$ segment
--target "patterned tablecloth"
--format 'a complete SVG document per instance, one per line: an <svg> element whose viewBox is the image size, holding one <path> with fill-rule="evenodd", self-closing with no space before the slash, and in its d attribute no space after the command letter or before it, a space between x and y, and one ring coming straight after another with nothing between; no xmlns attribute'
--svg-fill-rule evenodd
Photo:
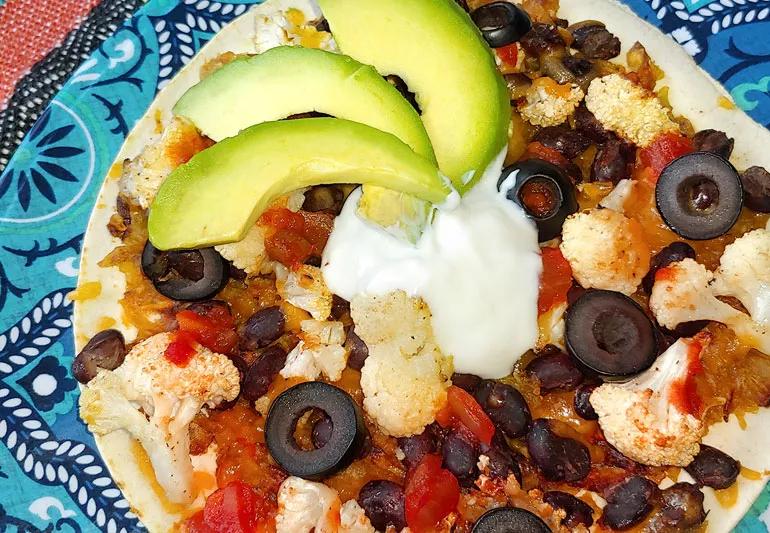
<svg viewBox="0 0 770 533"><path fill-rule="evenodd" d="M77 386L69 371L73 355L72 306L65 295L75 287L82 235L103 176L135 121L142 115L158 91L220 27L245 11L255 1L152 0L137 10L139 0L9 0L0 2L0 109L4 100L8 106L0 112L0 391L0 531L134 531L142 528L112 481L76 412ZM625 0L641 16L659 26L730 90L737 104L767 127L770 119L770 0ZM767 489L737 531L766 531L761 514L766 512L770 495ZM61 46L47 50L46 37L37 26L47 19L47 31L59 24ZM26 74L17 67L31 58L39 63ZM20 79L13 95L8 80L10 68ZM23 50L27 43L38 50L38 57ZM25 16L25 8L36 14Z"/></svg>

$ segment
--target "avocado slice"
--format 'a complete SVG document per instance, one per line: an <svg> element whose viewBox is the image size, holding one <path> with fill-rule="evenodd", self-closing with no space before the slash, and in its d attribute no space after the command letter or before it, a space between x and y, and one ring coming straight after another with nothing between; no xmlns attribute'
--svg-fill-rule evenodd
<svg viewBox="0 0 770 533"><path fill-rule="evenodd" d="M497 69L493 54L467 13L452 0L319 0L320 6L341 51L364 63L372 65L383 75L394 74L400 76L414 93L422 111L422 120L429 135L441 170L450 177L460 193L469 190L497 154L502 150L507 141L511 112L508 92L502 76Z"/></svg>
<svg viewBox="0 0 770 533"><path fill-rule="evenodd" d="M174 106L174 113L190 120L206 135L216 141L232 136L252 125L281 119L297 113L315 111L365 124L394 135L412 148L417 154L435 162L432 146L419 115L394 87L378 74L376 70L347 56L316 49L288 46L281 46L252 57L240 58L222 67L188 90ZM367 184L364 189L358 213L400 237L416 243L433 210L430 204L402 192Z"/></svg>
<svg viewBox="0 0 770 533"><path fill-rule="evenodd" d="M314 111L365 124L394 135L408 145L418 154L428 159L435 160L431 143L418 114L393 86L380 76L374 68L363 64L347 56L317 49L288 46L281 46L255 56L239 58L223 66L191 88L179 99L173 109L174 114L189 119L205 135L218 142L256 124L279 120L295 114Z"/></svg>
<svg viewBox="0 0 770 533"><path fill-rule="evenodd" d="M312 118L257 124L197 154L187 163L174 170L162 184L150 208L148 226L150 241L160 250L196 248L237 241L241 239L274 198L301 187L334 183L357 183L372 184L401 191L432 203L441 203L452 190L432 162L414 153L411 148L394 136L363 124L336 118Z"/></svg>

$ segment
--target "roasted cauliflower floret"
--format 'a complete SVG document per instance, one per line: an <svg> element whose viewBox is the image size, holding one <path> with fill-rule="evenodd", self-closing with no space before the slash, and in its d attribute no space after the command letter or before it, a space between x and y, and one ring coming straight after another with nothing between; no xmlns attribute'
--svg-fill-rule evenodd
<svg viewBox="0 0 770 533"><path fill-rule="evenodd" d="M276 518L276 533L308 533L312 531L319 533L374 533L374 529L360 506L353 499L342 506L338 493L333 489L321 483L307 481L297 477L289 477L281 485L278 495L278 512Z"/></svg>
<svg viewBox="0 0 770 533"><path fill-rule="evenodd" d="M386 295L378 296L360 295L353 298L351 302L351 316L356 326L356 334L369 345L388 343L400 348L404 353L411 354L417 353L421 349L432 334L430 309L422 299L411 298L403 291L396 291Z"/></svg>
<svg viewBox="0 0 770 533"><path fill-rule="evenodd" d="M572 215L564 222L560 249L569 263L575 278L584 288L593 288L617 291L628 295L633 294L649 269L651 252L639 223L611 209L593 209L589 211Z"/></svg>
<svg viewBox="0 0 770 533"><path fill-rule="evenodd" d="M172 339L172 333L162 333L149 338L133 347L126 357L122 365L113 371L100 370L97 376L84 387L80 399L80 415L93 433L101 435L125 430L141 443L150 458L158 481L171 501L178 503L188 503L194 499L193 469L189 452L188 425L204 406L213 408L223 401L233 400L239 394L239 371L227 357L196 344L196 353L187 365L183 367L173 364L164 357L164 353Z"/></svg>
<svg viewBox="0 0 770 533"><path fill-rule="evenodd" d="M560 85L550 78L544 77L534 81L526 93L526 103L519 106L518 110L526 121L536 126L556 126L564 123L573 113L583 99L584 93L578 86L570 85Z"/></svg>
<svg viewBox="0 0 770 533"><path fill-rule="evenodd" d="M333 381L339 380L346 365L348 353L344 346L346 339L343 322L306 320L301 322L300 343L289 353L284 367L280 373L283 377L303 377L309 380L317 379L322 372L327 378Z"/></svg>
<svg viewBox="0 0 770 533"><path fill-rule="evenodd" d="M315 320L322 321L330 316L332 305L332 293L326 285L320 268L309 265L302 265L298 269L290 271L280 266L276 268L277 281L276 285L280 296L287 302L294 306L307 311Z"/></svg>
<svg viewBox="0 0 770 533"><path fill-rule="evenodd" d="M590 397L590 402L599 416L599 423L607 440L623 454L639 463L656 466L687 466L699 451L700 441L705 432L704 426L696 409L691 408L694 392L686 387L688 376L699 364L701 351L710 343L710 334L702 333L691 339L680 339L664 352L650 369L626 383L606 383L597 388Z"/></svg>
<svg viewBox="0 0 770 533"><path fill-rule="evenodd" d="M193 124L185 119L176 117L168 124L161 136L153 138L140 154L135 158L124 163L120 184L121 191L138 203L143 208L148 209L158 189L167 176L177 167L186 162L194 155L211 145L211 141L201 136Z"/></svg>
<svg viewBox="0 0 770 533"><path fill-rule="evenodd" d="M651 309L658 323L671 330L681 323L702 320L708 320L722 323L731 328L744 343L770 355L770 326L756 321L750 316L732 307L715 296L714 274L692 259L688 258L657 271L649 303Z"/></svg>
<svg viewBox="0 0 770 533"><path fill-rule="evenodd" d="M232 262L235 267L244 271L248 274L254 274L259 273L266 258L265 243L265 229L258 225L255 225L250 229L242 240L237 242L215 246L215 250L226 259Z"/></svg>
<svg viewBox="0 0 770 533"><path fill-rule="evenodd" d="M414 435L421 433L425 426L433 422L437 413L446 403L446 390L450 384L451 366L440 352L436 346L431 343L425 345L418 354L406 355L392 343L369 345L369 353L361 374L361 385L364 395L364 406L368 414L380 427L383 433L397 437Z"/></svg>
<svg viewBox="0 0 770 533"><path fill-rule="evenodd" d="M715 275L714 289L716 294L724 296L732 296L738 299L748 311L755 321L765 324L770 323L770 231L763 229L758 229L745 234L726 248L720 260L720 266Z"/></svg>
<svg viewBox="0 0 770 533"><path fill-rule="evenodd" d="M316 11L306 13L295 8L289 8L290 2L274 2L270 10L266 8L256 18L255 44L257 53L261 53L276 47L286 45L294 45L318 48L330 51L337 51L337 46L330 33L317 30L310 22L321 17L321 12L313 2L312 8Z"/></svg>
<svg viewBox="0 0 770 533"><path fill-rule="evenodd" d="M667 111L656 96L619 74L615 73L593 80L590 85L585 100L587 107L604 127L643 148L649 146L655 138L664 133L680 131L678 125L669 118Z"/></svg>

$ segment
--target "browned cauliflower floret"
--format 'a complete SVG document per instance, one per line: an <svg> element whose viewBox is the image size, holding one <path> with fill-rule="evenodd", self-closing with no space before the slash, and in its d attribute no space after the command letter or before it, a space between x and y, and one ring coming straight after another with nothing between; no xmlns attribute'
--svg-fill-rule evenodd
<svg viewBox="0 0 770 533"><path fill-rule="evenodd" d="M150 458L157 480L172 502L189 503L195 496L193 469L189 449L189 424L204 406L213 407L224 401L233 400L239 393L239 371L226 356L196 345L196 353L186 366L177 366L163 356L172 338L172 334L162 333L149 338L133 347L126 357L122 365L113 371L100 370L96 377L84 387L80 399L80 414L92 432L101 435L124 430L141 443Z"/></svg>
<svg viewBox="0 0 770 533"><path fill-rule="evenodd" d="M650 307L659 324L671 330L681 323L702 320L708 320L722 323L731 328L744 343L770 355L770 328L768 324L756 321L750 316L734 308L716 297L719 287L714 284L714 274L692 259L687 258L661 269L656 273L655 281L650 298Z"/></svg>
<svg viewBox="0 0 770 533"><path fill-rule="evenodd" d="M398 291L380 296L359 295L351 300L351 315L356 325L356 334L369 345L386 343L395 345L407 354L413 354L418 352L432 334L431 324L430 320L431 316L428 306L422 299L410 298L404 291Z"/></svg>
<svg viewBox="0 0 770 533"><path fill-rule="evenodd" d="M419 433L434 420L437 413L446 403L446 392L452 372L450 360L443 356L433 340L429 308L422 299L408 297L402 290L382 296L359 295L351 301L351 312L357 334L367 344L369 351L361 376L361 387L364 393L364 406L368 414L380 427L384 433L395 436L407 436Z"/></svg>
<svg viewBox="0 0 770 533"><path fill-rule="evenodd" d="M303 377L309 380L317 379L322 373L333 381L339 380L346 365L348 353L343 346L346 339L343 323L335 321L326 321L306 320L301 322L300 342L296 346L288 355L285 365L280 374L285 377Z"/></svg>
<svg viewBox="0 0 770 533"><path fill-rule="evenodd" d="M420 434L426 426L434 421L437 413L446 403L446 390L450 384L451 366L435 345L428 343L416 354L406 355L392 343L369 345L369 353L361 374L361 385L364 395L364 406L368 414L380 427L385 434L399 437Z"/></svg>
<svg viewBox="0 0 770 533"><path fill-rule="evenodd" d="M277 283L276 283L279 294L284 300L292 305L310 313L315 320L323 321L330 316L332 305L332 293L326 285L320 269L310 265L302 265L298 269L289 271L279 265L276 269Z"/></svg>
<svg viewBox="0 0 770 533"><path fill-rule="evenodd" d="M743 235L726 248L720 260L720 266L715 275L714 289L716 294L726 296L732 296L740 300L743 305L755 321L764 324L770 324L770 231L763 229L758 229Z"/></svg>
<svg viewBox="0 0 770 533"><path fill-rule="evenodd" d="M210 142L203 138L192 123L183 118L175 117L165 129L160 137L152 139L138 156L124 164L120 185L121 191L130 197L145 209L149 207L158 189L167 176L177 167L185 162L196 153L209 146Z"/></svg>
<svg viewBox="0 0 770 533"><path fill-rule="evenodd" d="M539 126L556 126L564 123L574 112L584 97L584 93L578 86L568 85L560 85L550 78L545 77L535 80L527 91L525 104L518 106L522 117L530 123Z"/></svg>
<svg viewBox="0 0 770 533"><path fill-rule="evenodd" d="M687 466L699 451L699 445L705 429L698 413L690 413L685 398L684 383L693 365L699 365L700 354L710 341L710 335L703 333L692 339L680 339L664 352L650 369L626 383L606 383L595 390L590 397L590 402L599 416L599 423L608 441L624 455L642 464L658 466Z"/></svg>
<svg viewBox="0 0 770 533"><path fill-rule="evenodd" d="M641 147L648 147L655 138L664 133L680 131L678 125L669 118L667 111L655 96L621 75L616 73L592 80L585 98L587 107L604 127Z"/></svg>
<svg viewBox="0 0 770 533"><path fill-rule="evenodd" d="M560 249L570 265L575 278L583 287L617 291L628 295L633 294L643 278L649 270L650 260L650 250L639 223L611 209L594 209L572 215L564 223Z"/></svg>

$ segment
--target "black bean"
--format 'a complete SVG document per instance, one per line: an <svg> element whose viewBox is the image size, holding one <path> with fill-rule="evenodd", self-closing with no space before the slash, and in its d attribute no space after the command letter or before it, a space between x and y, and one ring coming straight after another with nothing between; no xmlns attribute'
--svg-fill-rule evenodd
<svg viewBox="0 0 770 533"><path fill-rule="evenodd" d="M694 459L685 469L699 484L717 489L724 489L730 487L736 480L741 468L740 463L725 453L715 448L705 445L701 445L699 453Z"/></svg>
<svg viewBox="0 0 770 533"><path fill-rule="evenodd" d="M596 155L592 164L591 173L591 181L618 183L621 179L630 179L632 170L636 157L635 146L612 137L605 142L599 145Z"/></svg>
<svg viewBox="0 0 770 533"><path fill-rule="evenodd" d="M193 312L201 316L207 316L213 309L217 309L231 317L231 310L229 305L227 302L220 300L206 300L208 301L195 302L188 304L185 309Z"/></svg>
<svg viewBox="0 0 770 533"><path fill-rule="evenodd" d="M564 47L565 43L558 31L556 26L542 23L533 23L532 29L523 37L520 42L525 51L530 55L537 56L549 51Z"/></svg>
<svg viewBox="0 0 770 533"><path fill-rule="evenodd" d="M369 351L367 346L361 338L355 333L354 329L350 329L347 335L346 344L345 344L349 352L347 363L349 367L358 370L362 369L369 354Z"/></svg>
<svg viewBox="0 0 770 533"><path fill-rule="evenodd" d="M471 374L456 373L452 375L451 381L453 385L461 388L472 395L481 382L481 378L475 375Z"/></svg>
<svg viewBox="0 0 770 533"><path fill-rule="evenodd" d="M275 341L284 333L285 327L285 317L278 305L260 310L250 317L245 324L241 335L242 339L242 347L244 350L251 351L266 347Z"/></svg>
<svg viewBox="0 0 770 533"><path fill-rule="evenodd" d="M501 433L496 432L490 445L480 443L480 452L489 459L488 466L490 476L494 478L507 479L510 474L514 475L521 485L522 479L521 470L518 463L517 454L510 449Z"/></svg>
<svg viewBox="0 0 770 533"><path fill-rule="evenodd" d="M418 435L400 438L398 440L399 447L402 451L405 457L402 461L408 469L412 469L418 465L425 455L436 452L438 448L435 436L429 427L424 432Z"/></svg>
<svg viewBox="0 0 770 533"><path fill-rule="evenodd" d="M686 258L696 259L696 252L688 243L676 241L670 244L659 251L652 259L650 265L650 269L643 279L642 284L643 289L649 294L652 290L654 284L655 274L662 268L666 267L675 262L679 262Z"/></svg>
<svg viewBox="0 0 770 533"><path fill-rule="evenodd" d="M581 132L594 141L601 143L614 136L612 133L608 132L590 111L584 105L580 105L576 110L574 117L575 119L575 129Z"/></svg>
<svg viewBox="0 0 770 533"><path fill-rule="evenodd" d="M534 359L526 366L525 371L536 378L540 384L541 392L547 392L555 390L571 390L578 386L583 380L583 375L576 365L573 359L568 355L560 351L543 355Z"/></svg>
<svg viewBox="0 0 770 533"><path fill-rule="evenodd" d="M458 431L451 431L444 440L442 448L443 467L453 473L463 487L472 487L475 480L479 475L477 464L479 455L478 444L465 434Z"/></svg>
<svg viewBox="0 0 770 533"><path fill-rule="evenodd" d="M644 530L653 533L667 533L671 531L681 531L688 530L704 522L706 515L703 504L704 496L697 486L689 483L677 483L662 491L660 496L661 506L650 519Z"/></svg>
<svg viewBox="0 0 770 533"><path fill-rule="evenodd" d="M714 153L726 159L730 159L734 146L734 139L729 137L723 132L711 129L706 129L695 134L692 140L695 151L704 151Z"/></svg>
<svg viewBox="0 0 770 533"><path fill-rule="evenodd" d="M305 199L302 206L302 210L312 212L327 212L336 215L340 214L345 199L343 191L334 185L321 185L312 187L305 192Z"/></svg>
<svg viewBox="0 0 770 533"><path fill-rule="evenodd" d="M553 126L543 128L536 133L533 140L542 144L547 147L559 151L566 159L574 159L588 148L591 143L590 139L580 132L564 126Z"/></svg>
<svg viewBox="0 0 770 533"><path fill-rule="evenodd" d="M588 420L597 420L598 416L590 402L590 396L594 390L599 386L595 383L585 383L578 387L575 393L574 404L574 408L577 414L582 418Z"/></svg>
<svg viewBox="0 0 770 533"><path fill-rule="evenodd" d="M527 436L527 445L531 459L549 481L557 481L576 482L586 477L590 471L591 461L588 449L581 443L573 439L559 436L551 429L551 422L547 419L538 419L533 422Z"/></svg>
<svg viewBox="0 0 770 533"><path fill-rule="evenodd" d="M332 300L331 316L336 320L341 320L345 315L350 313L350 303L346 300L336 295L333 295Z"/></svg>
<svg viewBox="0 0 770 533"><path fill-rule="evenodd" d="M73 376L81 383L86 384L95 377L99 368L110 370L114 370L123 363L126 353L125 339L120 331L109 329L98 333L93 337L89 341L73 360L72 369Z"/></svg>
<svg viewBox="0 0 770 533"><path fill-rule="evenodd" d="M323 447L328 443L331 438L333 430L333 424L331 418L321 411L318 411L318 420L313 425L311 437L314 447L318 449Z"/></svg>
<svg viewBox="0 0 770 533"><path fill-rule="evenodd" d="M367 483L360 490L357 500L374 528L378 531L386 531L390 525L398 531L406 527L404 490L398 484L387 480L375 480Z"/></svg>
<svg viewBox="0 0 770 533"><path fill-rule="evenodd" d="M757 166L753 166L741 173L741 180L744 192L744 203L750 209L757 212L770 213L770 173L762 167Z"/></svg>
<svg viewBox="0 0 770 533"><path fill-rule="evenodd" d="M283 367L285 363L287 355L285 351L276 346L272 346L265 349L256 361L246 370L241 387L241 393L246 400L251 401L255 401L266 394L274 378Z"/></svg>
<svg viewBox="0 0 770 533"><path fill-rule="evenodd" d="M616 57L620 54L621 44L620 40L605 28L601 28L586 34L579 47L576 43L573 43L573 48L579 49L588 59L597 59L608 60Z"/></svg>
<svg viewBox="0 0 770 533"><path fill-rule="evenodd" d="M608 493L605 497L607 504L604 508L601 523L614 529L623 529L628 528L642 521L651 511L653 498L658 492L657 485L649 479L638 476L633 476L608 489Z"/></svg>
<svg viewBox="0 0 770 533"><path fill-rule="evenodd" d="M543 501L555 509L562 509L566 512L566 516L561 524L571 529L576 528L579 524L589 528L593 523L593 509L586 503L574 496L568 493L560 491L549 491L544 494Z"/></svg>
<svg viewBox="0 0 770 533"><path fill-rule="evenodd" d="M585 58L568 55L562 59L562 62L567 69L578 78L586 76L592 71L594 65L591 61Z"/></svg>
<svg viewBox="0 0 770 533"><path fill-rule="evenodd" d="M475 398L496 426L507 436L511 438L516 438L524 435L531 420L530 410L525 400L519 391L509 385L490 380L484 380L478 386L475 393Z"/></svg>

